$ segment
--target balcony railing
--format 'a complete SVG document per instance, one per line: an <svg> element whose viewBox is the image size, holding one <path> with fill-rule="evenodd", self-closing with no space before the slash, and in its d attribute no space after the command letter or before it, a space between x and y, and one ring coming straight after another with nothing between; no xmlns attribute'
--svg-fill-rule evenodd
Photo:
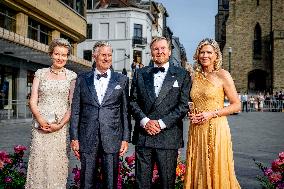
<svg viewBox="0 0 284 189"><path fill-rule="evenodd" d="M28 105L28 100L9 100L7 105L6 108L2 109L0 109L0 118L1 120L10 119L27 118L31 118L32 116L30 109Z"/></svg>
<svg viewBox="0 0 284 189"><path fill-rule="evenodd" d="M136 36L135 35L132 39L132 42L133 46L138 45L143 45L143 46L147 44L147 39L142 37Z"/></svg>
<svg viewBox="0 0 284 189"><path fill-rule="evenodd" d="M47 53L48 53L48 45L46 45L37 41L20 35L16 33L0 27L0 38L5 39L11 42L13 42L17 44L32 48L32 49ZM78 56L70 55L69 58L69 60L80 64L89 67L91 67L92 63L91 62L77 57Z"/></svg>

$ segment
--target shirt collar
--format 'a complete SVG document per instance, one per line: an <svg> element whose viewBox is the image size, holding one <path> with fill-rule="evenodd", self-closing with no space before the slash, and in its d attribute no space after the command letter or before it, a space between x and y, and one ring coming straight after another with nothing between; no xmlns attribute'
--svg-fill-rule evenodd
<svg viewBox="0 0 284 189"><path fill-rule="evenodd" d="M106 72L108 76L106 77L109 78L110 78L111 72L111 70L109 68ZM95 75L102 74L104 73L101 73L101 72L96 69L98 68L95 68L95 72L94 70Z"/></svg>
<svg viewBox="0 0 284 189"><path fill-rule="evenodd" d="M164 66L160 66L165 68L165 73L168 71L169 67L169 62L168 62L164 64L162 65ZM154 66L154 67L158 67L155 63Z"/></svg>

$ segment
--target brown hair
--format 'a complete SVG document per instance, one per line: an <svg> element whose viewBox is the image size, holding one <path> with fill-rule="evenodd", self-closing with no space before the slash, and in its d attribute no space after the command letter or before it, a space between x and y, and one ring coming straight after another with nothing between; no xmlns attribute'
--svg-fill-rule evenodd
<svg viewBox="0 0 284 189"><path fill-rule="evenodd" d="M168 45L168 47L171 51L171 43L170 39L169 39L165 37L161 36L162 37L154 37L151 42L150 44L150 48L152 48L153 43L158 42L156 41L166 40Z"/></svg>

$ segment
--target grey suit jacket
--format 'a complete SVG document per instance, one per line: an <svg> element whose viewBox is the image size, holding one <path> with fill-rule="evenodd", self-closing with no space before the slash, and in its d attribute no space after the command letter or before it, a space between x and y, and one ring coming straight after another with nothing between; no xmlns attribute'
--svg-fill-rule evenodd
<svg viewBox="0 0 284 189"><path fill-rule="evenodd" d="M79 140L80 152L84 152L88 153L93 152L98 146L99 139L101 140L102 146L106 153L118 153L121 146L121 141L129 141L130 137L130 129L128 125L127 114L127 98L128 94L127 77L117 72L111 72L111 76L105 95L101 104L99 103L94 83L94 71L91 71L78 76L75 87L72 103L70 133L70 140Z"/></svg>
<svg viewBox="0 0 284 189"><path fill-rule="evenodd" d="M189 90L191 85L189 73L183 68L172 66L170 65L158 97L156 97L154 87L154 77L150 67L148 66L138 70L133 80L131 91L130 105L132 114L136 122L132 140L134 144L140 146L167 149L177 149L183 146L183 125L182 120L185 116L188 110ZM145 117L155 120L162 119L166 126L159 134L152 136L146 133L146 131L140 125L140 121Z"/></svg>

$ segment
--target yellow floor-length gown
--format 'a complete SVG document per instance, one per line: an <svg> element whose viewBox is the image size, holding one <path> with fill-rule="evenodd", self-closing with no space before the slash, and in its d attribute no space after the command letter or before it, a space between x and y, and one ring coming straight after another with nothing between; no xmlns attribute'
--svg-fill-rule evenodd
<svg viewBox="0 0 284 189"><path fill-rule="evenodd" d="M199 125L191 124L189 132L189 138L187 146L187 163L184 187L186 189L239 189L240 187L235 175L231 136L229 127L226 116L212 118L211 120ZM195 107L199 111L213 111L224 107L224 94L223 87L219 86L216 86L199 73L195 73L195 77L193 83L190 95Z"/></svg>

